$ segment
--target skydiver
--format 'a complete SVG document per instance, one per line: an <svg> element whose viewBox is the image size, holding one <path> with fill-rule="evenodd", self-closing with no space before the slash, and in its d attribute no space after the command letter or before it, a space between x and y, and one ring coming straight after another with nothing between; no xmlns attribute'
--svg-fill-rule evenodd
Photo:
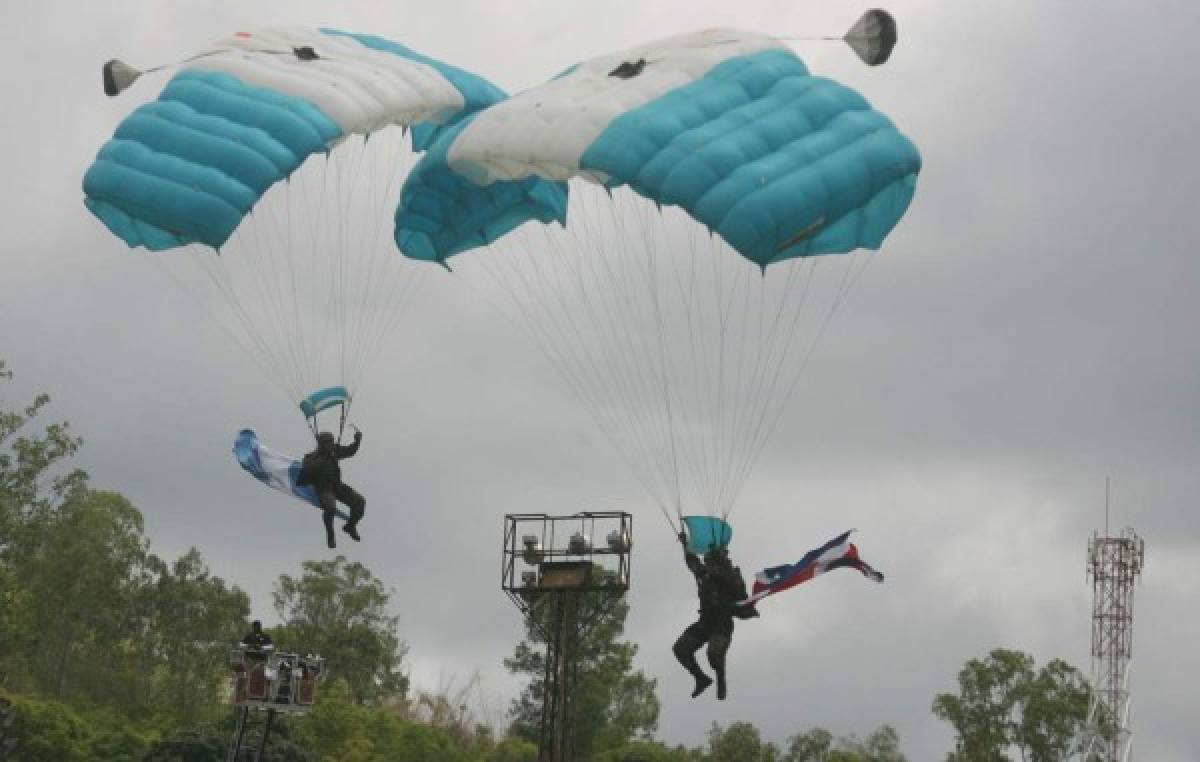
<svg viewBox="0 0 1200 762"><path fill-rule="evenodd" d="M336 512L336 502L341 502L350 509L350 517L343 526L343 531L355 541L361 540L356 528L365 511L365 499L352 488L342 483L338 461L356 455L363 437L356 427L353 444L345 446L337 443L332 433L323 431L317 435L317 448L304 456L296 484L311 485L317 493L325 524L328 548L336 548L333 522Z"/></svg>
<svg viewBox="0 0 1200 762"><path fill-rule="evenodd" d="M698 620L686 628L672 648L678 661L695 678L695 687L691 695L694 699L714 682L700 667L694 654L707 643L707 659L716 675L718 700L726 699L725 658L731 643L734 626L733 617L747 619L760 616L753 605L737 605L748 597L745 583L739 568L732 565L726 549L714 546L709 549L702 562L698 556L687 549L687 534L682 532L678 536L683 546L687 567L695 575L700 605Z"/></svg>

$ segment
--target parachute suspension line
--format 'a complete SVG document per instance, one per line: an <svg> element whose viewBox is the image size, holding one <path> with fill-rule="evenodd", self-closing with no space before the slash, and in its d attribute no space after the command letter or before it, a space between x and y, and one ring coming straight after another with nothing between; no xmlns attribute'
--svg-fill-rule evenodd
<svg viewBox="0 0 1200 762"><path fill-rule="evenodd" d="M224 259L229 270L235 268L246 273L246 277L231 277L229 281L245 284L239 302L249 308L255 308L246 331L261 335L265 351L273 358L283 377L291 382L293 403L304 394L301 358L295 344L295 338L287 328L288 302L282 280L287 267L285 224L280 221L278 205L287 205L288 189L284 189L261 200L234 234L230 256Z"/></svg>
<svg viewBox="0 0 1200 762"><path fill-rule="evenodd" d="M214 288L258 352L250 352L251 356L258 358L271 369L270 377L286 389L288 375L283 361L271 345L266 334L257 329L255 318L247 312L245 299L239 295L229 269L236 267L245 267L244 261L238 261L242 253L234 244L226 254L213 255L212 251L193 243L190 248L195 255L192 260L208 277Z"/></svg>
<svg viewBox="0 0 1200 762"><path fill-rule="evenodd" d="M855 251L845 255L847 263L828 309L800 361L798 370L794 373L784 392L776 399L773 414L763 416L761 425L757 429L751 452L742 467L741 484L745 483L751 469L780 422L783 410L794 396L806 369L838 310L845 302L852 288L873 260L870 255ZM810 272L816 269L815 259Z"/></svg>
<svg viewBox="0 0 1200 762"><path fill-rule="evenodd" d="M283 276L290 268L287 239L291 229L280 218L290 207L292 181L288 179L279 194L261 201L252 212L254 219L240 227L234 235L245 236L247 230L254 240L252 245L247 245L237 254L257 277L258 293L266 297L267 309L263 310L262 320L275 328L268 333L273 339L270 343L272 353L278 353L289 368L288 375L296 385L293 403L307 393L303 359L295 334L288 329L287 316L291 300L286 297Z"/></svg>
<svg viewBox="0 0 1200 762"><path fill-rule="evenodd" d="M256 353L250 344L224 321L217 319L215 314L212 321L228 338L248 355L263 376L282 397L289 398L287 386L281 382L279 376L266 360L270 359L260 351ZM165 274L198 306L212 314L198 293L174 272L161 255L153 255L152 259ZM187 247L187 253L179 252L174 256L212 257L217 255L214 251L198 244L192 244ZM250 336L252 345L256 337ZM209 277L213 277L210 272Z"/></svg>
<svg viewBox="0 0 1200 762"><path fill-rule="evenodd" d="M599 267L612 267L592 250L602 239L593 232L595 209L585 205L586 194L574 196L570 225L565 230L542 226L521 229L493 246L501 256L488 256L486 252L478 260L482 268L509 298L510 310L499 310L522 325L583 405L589 410L600 429L658 505L668 523L673 525L660 491L654 487L653 470L644 467L651 452L638 457L619 445L620 418L613 419L613 409L631 416L628 405L605 403L605 392L617 392L629 399L629 391L621 388L625 379L619 378L617 387L604 387L601 361L619 362L630 353L618 353L610 337L602 333L587 334L579 324L579 315L569 309L573 302L582 305L578 311L594 314L601 306L592 297L621 296L620 292L598 294L587 278L597 279ZM590 341L601 344L599 358L581 350ZM530 240L540 233L540 241Z"/></svg>
<svg viewBox="0 0 1200 762"><path fill-rule="evenodd" d="M653 312L656 344L660 360L656 369L659 377L657 381L661 388L662 398L665 410L673 487L672 496L677 515L681 520L683 515L682 499L679 475L679 446L677 442L674 407L672 400L670 381L670 356L667 352L662 303L660 301L659 270L655 262L649 225L644 220L641 225L643 244L637 255L645 260ZM610 206L611 216L616 217L615 206ZM638 213L638 207L634 206L634 213ZM648 205L644 205L640 208L646 210Z"/></svg>
<svg viewBox="0 0 1200 762"><path fill-rule="evenodd" d="M655 457L661 465L654 472L661 481L661 488L677 517L682 516L682 494L679 472L680 442L676 436L674 406L670 396L671 356L667 351L661 297L658 246L652 233L657 229L650 221L651 208L648 202L635 196L629 191L623 191L605 204L610 226L620 230L621 234L611 253L601 253L596 261L627 264L626 276L623 281L598 290L630 296L633 309L608 312L610 322L626 334L625 343L631 333L637 338L642 362L625 352L620 355L632 357L631 368L640 388L636 393L645 408L639 412L630 407L631 415L626 424L635 441L643 442L652 450L650 463ZM652 336L640 329L638 323L651 320ZM635 436L640 426L650 425L648 438ZM657 398L662 401L661 407L652 404ZM600 233L599 240L607 238ZM638 308L639 297L643 302ZM628 318L634 316L636 323Z"/></svg>
<svg viewBox="0 0 1200 762"><path fill-rule="evenodd" d="M395 126L373 135L371 141L377 145L376 152L384 154L381 160L367 162L371 169L371 178L365 188L367 196L365 207L371 214L362 245L369 253L365 276L358 279L360 296L352 302L362 306L355 321L354 342L351 355L354 359L348 378L357 387L377 359L377 354L372 350L382 344L385 337L394 333L425 270L394 253L390 233L391 210L394 206L401 179L406 176L414 161L406 132ZM378 182L378 170L381 166L388 175L385 183Z"/></svg>
<svg viewBox="0 0 1200 762"><path fill-rule="evenodd" d="M732 438L740 447L726 462L721 511L722 518L728 518L742 486L748 478L753 462L755 434L767 416L780 379L788 367L787 359L797 333L797 327L809 295L812 283L811 272L796 297L797 277L802 267L789 266L774 309L770 310L769 284L765 275L755 286L747 286L747 299L753 299L752 289L760 288L757 340L753 342L757 349L744 405L733 422L735 433ZM767 311L774 312L769 323L763 324ZM793 305L789 311L789 300Z"/></svg>
<svg viewBox="0 0 1200 762"><path fill-rule="evenodd" d="M349 351L349 366L346 371L345 382L357 389L358 369L362 357L364 336L367 329L366 317L372 314L368 286L375 261L374 234L377 220L368 215L360 226L352 226L351 234L358 232L358 242L352 241L350 249L354 258L362 260L361 265L366 269L350 285L353 292L347 304L357 307L347 317ZM368 149L369 136L364 136L361 149L367 168L365 182L355 184L354 195L361 203L361 208L370 213L375 212L375 190L380 161L365 161L365 155ZM397 170L391 164L389 155L377 156L391 172Z"/></svg>

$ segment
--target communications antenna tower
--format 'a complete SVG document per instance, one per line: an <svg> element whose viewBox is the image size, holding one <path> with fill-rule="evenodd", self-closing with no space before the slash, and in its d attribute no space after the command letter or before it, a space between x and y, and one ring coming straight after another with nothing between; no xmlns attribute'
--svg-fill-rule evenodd
<svg viewBox="0 0 1200 762"><path fill-rule="evenodd" d="M1130 692L1128 686L1129 665L1132 655L1133 591L1143 567L1145 542L1129 527L1117 536L1109 536L1107 524L1107 494L1105 537L1095 533L1088 544L1087 576L1093 587L1092 640L1092 694L1088 711L1087 736L1083 758L1091 762L1129 762L1132 758L1132 733L1129 723Z"/></svg>

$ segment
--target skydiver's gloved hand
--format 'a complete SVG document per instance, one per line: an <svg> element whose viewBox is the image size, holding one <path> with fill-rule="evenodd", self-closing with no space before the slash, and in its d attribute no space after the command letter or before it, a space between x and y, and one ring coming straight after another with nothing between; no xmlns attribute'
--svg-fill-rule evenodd
<svg viewBox="0 0 1200 762"><path fill-rule="evenodd" d="M361 431L355 428L354 440L355 444L359 444L362 440L363 436Z"/></svg>

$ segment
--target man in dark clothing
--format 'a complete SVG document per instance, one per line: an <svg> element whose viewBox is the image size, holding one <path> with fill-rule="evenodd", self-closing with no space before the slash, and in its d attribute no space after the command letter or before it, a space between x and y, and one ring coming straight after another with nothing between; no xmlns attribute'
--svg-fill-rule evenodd
<svg viewBox="0 0 1200 762"><path fill-rule="evenodd" d="M713 547L705 555L704 561L688 550L686 534L680 533L679 538L684 547L686 565L696 578L700 607L698 620L686 628L672 647L676 658L696 680L692 698L699 695L714 682L700 667L694 654L707 643L707 658L716 675L718 700L726 699L725 658L731 643L734 626L733 617L745 619L759 616L753 605L737 605L747 597L746 587L739 568L732 565L724 548Z"/></svg>
<svg viewBox="0 0 1200 762"><path fill-rule="evenodd" d="M336 514L336 502L341 502L350 509L350 517L343 527L343 531L356 541L361 540L355 528L365 513L365 499L353 489L341 482L339 460L351 457L357 453L362 439L362 433L356 429L353 444L346 446L338 444L331 432L322 432L317 435L317 449L304 456L297 480L298 485L311 485L317 493L323 515L329 549L337 546L332 522Z"/></svg>
<svg viewBox="0 0 1200 762"><path fill-rule="evenodd" d="M262 631L262 626L259 620L252 621L252 630L241 639L241 644L249 649L262 650L264 647L274 645L271 637Z"/></svg>

